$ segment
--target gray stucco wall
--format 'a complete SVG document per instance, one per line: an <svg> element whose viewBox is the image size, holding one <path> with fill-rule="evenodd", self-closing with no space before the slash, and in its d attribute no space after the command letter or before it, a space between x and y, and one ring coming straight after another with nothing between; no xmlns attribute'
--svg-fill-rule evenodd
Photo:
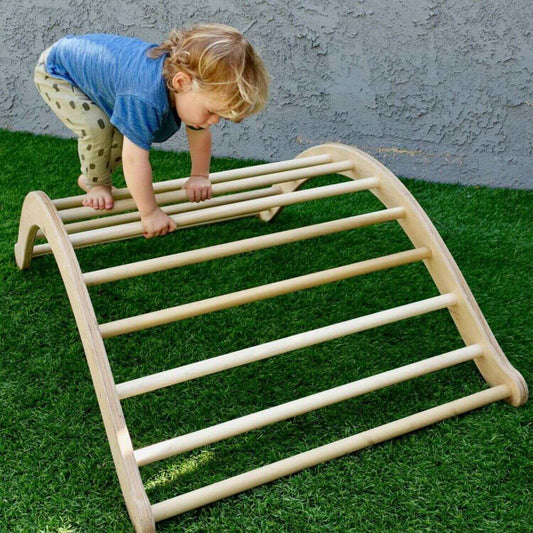
<svg viewBox="0 0 533 533"><path fill-rule="evenodd" d="M4 0L0 5L0 127L68 137L72 136L38 96L30 76L40 52L65 34L105 32L135 36L155 43L163 40L173 26L208 21L225 23L241 29L262 55L273 78L270 103L264 112L239 124L225 123L214 128L214 155L277 160L292 158L307 147L331 140L357 146L378 158L396 174L435 181L532 189L533 137L533 26L530 0L329 0L247 0L235 3L229 0L132 0L23 0ZM185 135L181 131L168 142L154 146L170 150L186 150Z"/></svg>

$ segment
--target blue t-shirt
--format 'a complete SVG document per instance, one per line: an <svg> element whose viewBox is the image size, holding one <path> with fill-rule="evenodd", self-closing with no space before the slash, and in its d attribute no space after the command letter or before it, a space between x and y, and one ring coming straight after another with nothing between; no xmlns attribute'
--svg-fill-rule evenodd
<svg viewBox="0 0 533 533"><path fill-rule="evenodd" d="M63 37L52 46L46 62L46 70L52 76L64 79L76 86L101 108L110 117L110 121L120 132L137 145L149 151L152 142L164 142L180 128L181 121L169 100L168 92L162 72L163 64L167 54L155 59L149 58L146 51L158 45L135 38L105 34L90 34L88 35Z"/></svg>

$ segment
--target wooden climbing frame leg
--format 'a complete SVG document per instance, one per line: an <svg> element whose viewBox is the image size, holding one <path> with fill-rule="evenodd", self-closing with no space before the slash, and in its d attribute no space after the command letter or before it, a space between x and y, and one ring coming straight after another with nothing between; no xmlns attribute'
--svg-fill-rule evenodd
<svg viewBox="0 0 533 533"><path fill-rule="evenodd" d="M37 191L28 194L23 205L19 233L19 239L15 247L16 262L20 268L27 268L30 262L33 243L38 227L44 232L51 246L71 304L86 356L117 473L130 518L136 530L148 533L155 531L155 521L133 453L133 446L118 397L103 340L98 330L98 326L89 294L73 249L56 210L49 198L43 192Z"/></svg>

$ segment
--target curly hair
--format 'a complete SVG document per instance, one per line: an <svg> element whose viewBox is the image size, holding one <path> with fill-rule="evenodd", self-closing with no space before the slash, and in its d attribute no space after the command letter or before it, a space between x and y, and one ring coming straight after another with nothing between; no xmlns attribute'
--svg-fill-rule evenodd
<svg viewBox="0 0 533 533"><path fill-rule="evenodd" d="M186 72L191 78L192 89L214 92L224 104L225 110L219 115L235 122L240 122L246 117L260 111L265 107L268 96L268 86L270 79L262 60L242 34L234 28L221 24L200 24L184 30L172 29L169 38L158 46L149 50L148 54L152 59L168 54L163 67L163 75L169 90L176 92L172 80L177 72Z"/></svg>

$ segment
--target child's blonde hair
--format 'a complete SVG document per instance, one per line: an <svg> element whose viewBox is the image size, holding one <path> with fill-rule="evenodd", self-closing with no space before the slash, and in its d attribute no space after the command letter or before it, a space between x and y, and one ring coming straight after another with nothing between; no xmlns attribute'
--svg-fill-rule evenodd
<svg viewBox="0 0 533 533"><path fill-rule="evenodd" d="M173 91L172 79L179 71L184 72L191 76L193 89L197 89L213 92L224 104L226 111L220 113L221 116L235 122L240 122L246 117L263 109L267 101L269 77L262 61L251 45L237 29L221 24L199 24L188 30L179 30L173 29L168 39L149 51L148 56L156 59L166 53L170 54L164 62L163 73L168 88Z"/></svg>

